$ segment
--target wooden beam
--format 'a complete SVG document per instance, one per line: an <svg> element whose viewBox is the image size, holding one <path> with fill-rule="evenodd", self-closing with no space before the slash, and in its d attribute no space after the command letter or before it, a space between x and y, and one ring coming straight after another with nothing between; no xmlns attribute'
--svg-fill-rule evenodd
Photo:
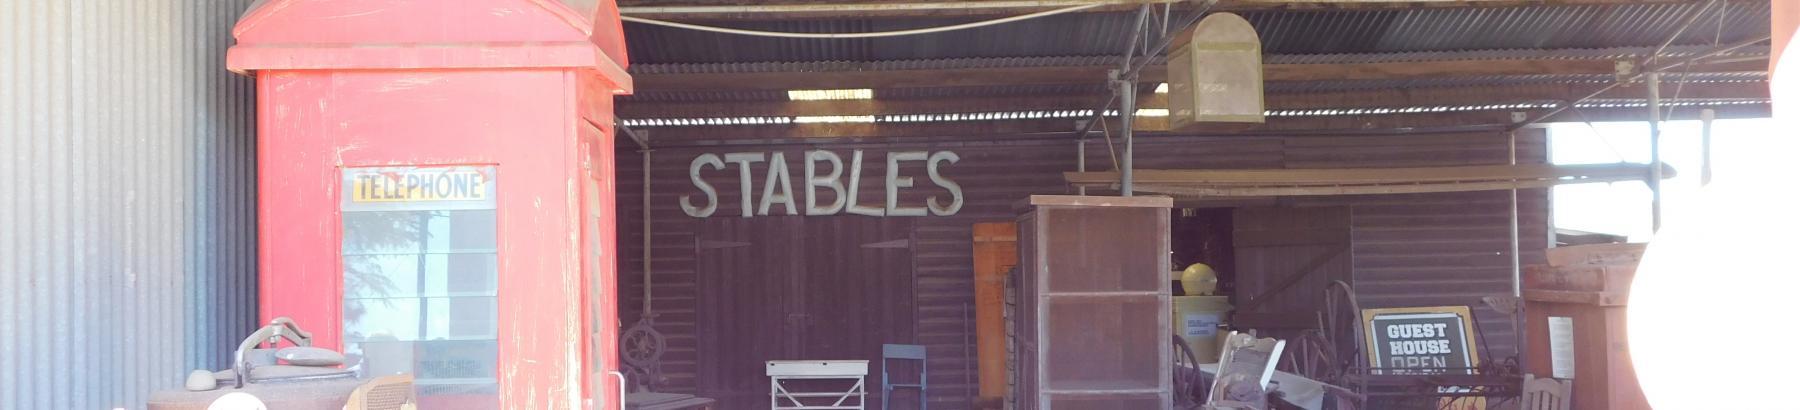
<svg viewBox="0 0 1800 410"><path fill-rule="evenodd" d="M1651 173L1648 165L1630 164L1553 165L1540 164L1486 165L1442 167L1323 169L1263 169L1241 170L1169 169L1143 169L1134 171L1134 181L1142 183L1181 186L1234 187L1305 186L1341 186L1460 182L1488 182L1500 180L1558 180L1568 178L1583 180L1599 178L1641 178ZM1065 181L1073 185L1102 186L1118 183L1119 175L1116 171L1064 172ZM1665 175L1672 177L1676 170L1665 165Z"/></svg>
<svg viewBox="0 0 1800 410"><path fill-rule="evenodd" d="M786 101L667 103L621 101L617 106L618 116L625 118L695 118L884 115L1087 110L1096 109L1102 95L997 96L968 98L869 100ZM1588 94L1602 86L1593 84L1536 84L1526 85L1459 87L1441 87L1268 94L1265 99L1269 109L1332 109L1486 105L1574 99ZM1742 82L1738 83L1693 83L1681 86L1664 82L1660 94L1673 99L1679 89L1680 98L1769 98L1767 82ZM1642 99L1646 94L1642 85L1619 86L1596 98ZM1145 93L1138 104L1144 109L1168 108L1167 94Z"/></svg>
<svg viewBox="0 0 1800 410"><path fill-rule="evenodd" d="M1498 181L1463 183L1435 183L1396 185L1336 186L1300 187L1197 187L1151 184L1134 184L1134 190L1139 192L1165 194L1180 197L1184 196L1203 197L1226 197L1245 196L1256 197L1354 195L1374 195L1463 192L1542 188L1563 184L1563 182L1535 180L1531 181ZM1566 183L1621 182L1643 180L1642 176L1626 178L1599 178L1588 180L1571 181Z"/></svg>
<svg viewBox="0 0 1800 410"><path fill-rule="evenodd" d="M848 124L790 124L746 126L740 125L643 127L654 130L653 146L683 145L692 143L715 144L722 142L761 144L804 144L877 142L892 138L1000 142L1023 138L1074 138L1076 118L910 123ZM1455 127L1481 124L1497 126L1504 125L1509 117L1505 111L1355 116L1291 117L1271 118L1267 123L1232 132L1202 133L1217 136L1238 135L1278 135L1287 131L1347 130L1352 133L1376 129ZM1097 128L1089 138L1102 139L1102 133ZM1118 130L1116 118L1109 121L1109 129ZM1168 133L1151 131L1142 135L1160 135ZM1140 118L1139 122L1146 122L1162 118Z"/></svg>
<svg viewBox="0 0 1800 410"><path fill-rule="evenodd" d="M1192 10L1192 2L1161 0L938 0L916 1L852 0L765 0L759 1L737 0L623 0L618 2L622 15L647 18L689 21L698 20L765 20L799 18L850 18L1015 15L1063 7L1096 4L1102 5L1083 12L1102 12L1127 10L1142 4L1175 3L1181 10ZM1628 1L1624 0L1222 0L1212 8L1216 11L1301 10L1485 7L1640 3L1649 2L1673 3L1685 0Z"/></svg>
<svg viewBox="0 0 1800 410"><path fill-rule="evenodd" d="M761 90L950 87L1006 85L1080 84L1103 84L1113 66L1053 66L1045 67L971 68L929 70L876 70L851 67L839 71L813 72L719 73L669 74L640 73L633 76L637 90L646 92L664 90ZM1613 74L1613 62L1609 60L1523 59L1519 60L1481 60L1316 64L1265 64L1264 81L1276 82L1294 81L1409 79L1466 76L1521 75ZM1737 72L1766 70L1766 60L1696 66L1693 72ZM1146 84L1166 81L1166 69L1161 66L1149 66L1141 73L1140 80Z"/></svg>
<svg viewBox="0 0 1800 410"><path fill-rule="evenodd" d="M895 139L1003 143L1014 140L1038 138L1073 138L1076 119L1070 118L915 123L738 125L642 127L655 130L653 145L658 147L697 144L870 144L891 142ZM1476 126L1504 127L1510 123L1510 112L1503 110L1486 111L1289 117L1270 117L1266 123L1233 131L1168 133L1160 118L1140 118L1138 122L1149 127L1143 135L1151 139L1169 135L1239 136L1326 135L1364 135L1372 133L1393 135L1438 133L1432 130ZM1571 109L1548 119L1545 123L1592 121L1643 121L1646 115L1642 107ZM1716 106L1719 119L1770 117L1770 106L1766 104ZM1668 120L1697 120L1699 108L1680 106ZM1118 130L1118 122L1109 120L1111 129ZM1090 138L1101 138L1101 132L1095 131ZM1534 116L1544 110L1527 110Z"/></svg>

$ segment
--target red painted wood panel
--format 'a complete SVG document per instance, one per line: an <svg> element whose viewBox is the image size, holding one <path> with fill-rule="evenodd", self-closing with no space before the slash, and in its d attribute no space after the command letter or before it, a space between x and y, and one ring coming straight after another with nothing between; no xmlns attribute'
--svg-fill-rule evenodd
<svg viewBox="0 0 1800 410"><path fill-rule="evenodd" d="M339 198L342 166L496 164L500 178L498 197L498 365L501 403L514 408L580 408L590 373L584 370L588 338L586 283L581 267L579 178L585 177L578 164L575 80L565 69L491 71L260 71L259 163L262 317L291 316L310 329L317 329L321 345L342 348L342 282ZM612 252L607 251L596 279L611 283ZM612 249L611 212L605 212L602 240ZM596 146L612 146L603 133L590 136ZM601 164L610 164L610 150L598 150ZM601 170L598 176L611 177L611 170Z"/></svg>

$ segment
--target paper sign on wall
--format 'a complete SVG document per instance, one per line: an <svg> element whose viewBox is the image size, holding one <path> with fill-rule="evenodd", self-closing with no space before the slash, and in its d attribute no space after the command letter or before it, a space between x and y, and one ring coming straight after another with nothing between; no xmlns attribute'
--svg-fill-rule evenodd
<svg viewBox="0 0 1800 410"><path fill-rule="evenodd" d="M1550 346L1552 370L1552 377L1560 379L1573 379L1575 375L1574 328L1574 321L1572 317L1559 317L1553 316L1548 318L1548 335Z"/></svg>

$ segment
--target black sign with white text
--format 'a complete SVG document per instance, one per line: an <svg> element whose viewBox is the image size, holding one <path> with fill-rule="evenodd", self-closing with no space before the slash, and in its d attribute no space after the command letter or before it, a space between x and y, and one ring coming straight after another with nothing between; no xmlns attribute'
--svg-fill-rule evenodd
<svg viewBox="0 0 1800 410"><path fill-rule="evenodd" d="M1371 309L1363 311L1370 342L1369 351L1372 365L1378 374L1418 374L1469 373L1468 368L1475 367L1476 359L1470 349L1468 312L1466 307L1441 308Z"/></svg>

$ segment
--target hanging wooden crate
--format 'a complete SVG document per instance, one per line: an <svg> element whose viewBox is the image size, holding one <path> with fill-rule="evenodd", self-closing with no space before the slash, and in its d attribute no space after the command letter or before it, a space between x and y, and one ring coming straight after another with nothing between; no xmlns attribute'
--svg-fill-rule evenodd
<svg viewBox="0 0 1800 410"><path fill-rule="evenodd" d="M1230 13L1215 13L1198 22L1194 29L1178 38L1172 45L1167 65L1171 130L1193 129L1211 123L1259 124L1264 122L1263 70L1261 44L1253 27L1241 17Z"/></svg>

